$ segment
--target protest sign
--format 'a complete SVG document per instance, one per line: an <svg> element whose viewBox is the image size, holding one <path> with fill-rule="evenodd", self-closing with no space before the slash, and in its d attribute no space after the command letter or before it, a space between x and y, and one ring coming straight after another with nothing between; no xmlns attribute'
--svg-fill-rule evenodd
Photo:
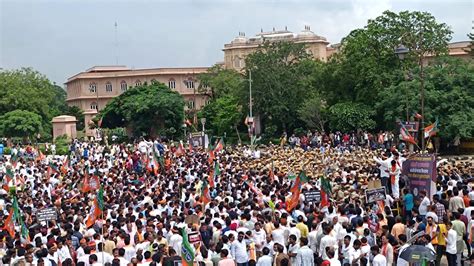
<svg viewBox="0 0 474 266"><path fill-rule="evenodd" d="M51 207L49 208L45 208L40 210L36 213L36 217L39 222L46 221L56 220L57 218L57 211L55 207Z"/></svg>
<svg viewBox="0 0 474 266"><path fill-rule="evenodd" d="M436 165L436 157L432 154L420 154L413 157L405 161L402 168L402 174L407 176L409 181L409 185L412 192L415 198L419 198L419 191L423 190L427 190L427 195L433 195L434 191L434 184L436 180L437 176Z"/></svg>
<svg viewBox="0 0 474 266"><path fill-rule="evenodd" d="M380 200L385 200L386 198L386 194L385 187L380 187L378 188L368 189L365 191L366 197L366 201L369 203L376 202Z"/></svg>
<svg viewBox="0 0 474 266"><path fill-rule="evenodd" d="M321 198L321 195L319 190L311 190L303 193L305 198L305 202L307 203L316 202L320 202Z"/></svg>

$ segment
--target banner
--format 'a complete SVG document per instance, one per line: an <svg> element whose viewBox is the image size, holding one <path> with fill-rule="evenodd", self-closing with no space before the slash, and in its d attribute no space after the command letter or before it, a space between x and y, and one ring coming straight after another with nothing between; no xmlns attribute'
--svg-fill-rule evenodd
<svg viewBox="0 0 474 266"><path fill-rule="evenodd" d="M410 159L406 160L403 164L402 170L402 174L407 176L409 181L410 188L415 198L419 198L419 191L423 190L427 190L427 195L432 196L435 192L435 183L437 178L436 163L436 158L434 154L419 154L421 155L416 155Z"/></svg>
<svg viewBox="0 0 474 266"><path fill-rule="evenodd" d="M51 207L49 208L45 208L37 211L36 215L37 221L41 222L44 221L48 221L57 220L57 211L55 207Z"/></svg>
<svg viewBox="0 0 474 266"><path fill-rule="evenodd" d="M367 204L368 203L376 202L378 201L387 199L386 198L386 192L385 187L380 187L378 188L368 189L365 191Z"/></svg>
<svg viewBox="0 0 474 266"><path fill-rule="evenodd" d="M305 198L305 201L306 203L319 202L321 201L321 194L319 190L311 190L303 193Z"/></svg>

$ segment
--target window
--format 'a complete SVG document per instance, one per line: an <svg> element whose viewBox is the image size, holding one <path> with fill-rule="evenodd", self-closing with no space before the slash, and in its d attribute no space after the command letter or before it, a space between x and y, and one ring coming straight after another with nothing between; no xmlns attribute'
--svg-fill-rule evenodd
<svg viewBox="0 0 474 266"><path fill-rule="evenodd" d="M194 89L194 82L190 77L189 79L185 81L186 87L186 88L190 89Z"/></svg>
<svg viewBox="0 0 474 266"><path fill-rule="evenodd" d="M97 88L96 84L94 83L90 83L89 87L89 91L92 93L95 93Z"/></svg>
<svg viewBox="0 0 474 266"><path fill-rule="evenodd" d="M168 83L169 88L171 89L175 89L176 87L176 83L174 79L170 79Z"/></svg>
<svg viewBox="0 0 474 266"><path fill-rule="evenodd" d="M112 92L112 84L109 82L107 82L105 86L106 93L107 92Z"/></svg>
<svg viewBox="0 0 474 266"><path fill-rule="evenodd" d="M159 82L155 79L152 79L151 82L151 84L156 84Z"/></svg>
<svg viewBox="0 0 474 266"><path fill-rule="evenodd" d="M140 80L136 80L135 82L135 86L141 86L141 81Z"/></svg>
<svg viewBox="0 0 474 266"><path fill-rule="evenodd" d="M238 56L234 58L234 68L241 68L241 60Z"/></svg>
<svg viewBox="0 0 474 266"><path fill-rule="evenodd" d="M127 91L127 83L124 81L122 81L120 87L121 85L121 91L123 92Z"/></svg>
<svg viewBox="0 0 474 266"><path fill-rule="evenodd" d="M206 100L206 105L210 104L211 102L211 100Z"/></svg>
<svg viewBox="0 0 474 266"><path fill-rule="evenodd" d="M92 102L90 105L90 109L97 110L98 108L98 106L96 102Z"/></svg>
<svg viewBox="0 0 474 266"><path fill-rule="evenodd" d="M193 100L190 101L189 100L187 104L188 108L189 109L194 109L194 106L195 104Z"/></svg>

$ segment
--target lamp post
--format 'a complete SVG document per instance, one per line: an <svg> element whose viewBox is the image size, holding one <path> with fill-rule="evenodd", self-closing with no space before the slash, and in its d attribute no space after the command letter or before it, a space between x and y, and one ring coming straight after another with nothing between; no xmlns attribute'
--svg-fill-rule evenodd
<svg viewBox="0 0 474 266"><path fill-rule="evenodd" d="M420 79L420 92L421 114L421 128L422 132L421 137L421 151L424 152L425 150L424 128L424 73L423 58L423 54L417 51L415 51L417 56L418 65L420 69L419 77ZM407 47L401 45L395 49L395 53L399 58L400 60L404 60L406 56L410 51Z"/></svg>

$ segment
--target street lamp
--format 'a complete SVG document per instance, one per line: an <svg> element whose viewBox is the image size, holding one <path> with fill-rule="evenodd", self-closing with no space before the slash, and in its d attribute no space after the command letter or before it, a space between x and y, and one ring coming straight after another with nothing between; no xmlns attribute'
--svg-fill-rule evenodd
<svg viewBox="0 0 474 266"><path fill-rule="evenodd" d="M424 78L423 59L423 55L424 54L419 51L414 51L418 57L417 59L418 61L418 65L420 69L419 78L420 76L420 91L421 113L421 128L422 132L421 137L421 151L424 152L425 150L425 141L423 132L424 128ZM406 56L410 51L408 48L403 45L399 45L395 50L395 55L396 53L400 60L404 60Z"/></svg>

